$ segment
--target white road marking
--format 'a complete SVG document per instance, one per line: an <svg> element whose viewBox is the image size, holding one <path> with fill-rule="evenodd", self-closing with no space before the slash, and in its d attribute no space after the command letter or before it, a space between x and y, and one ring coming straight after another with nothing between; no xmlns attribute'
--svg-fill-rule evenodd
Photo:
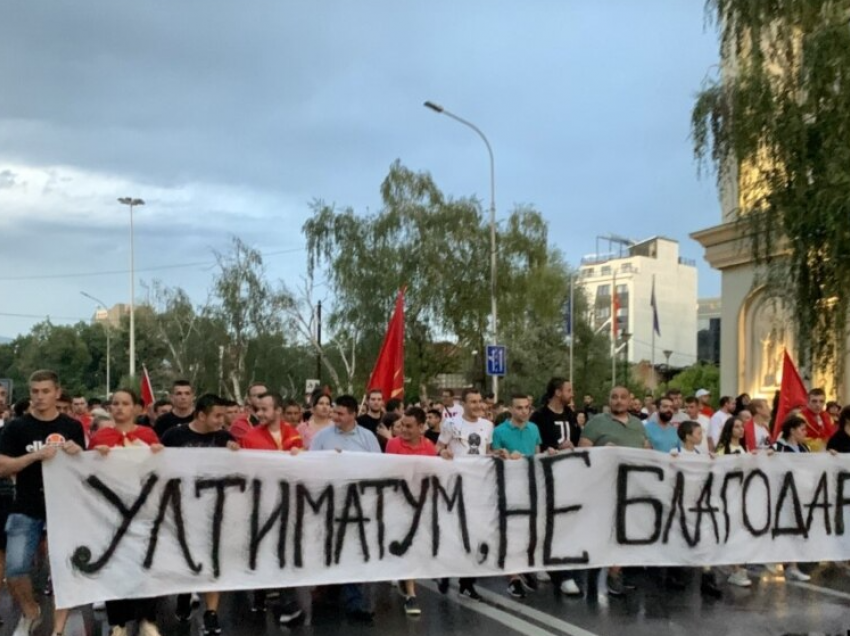
<svg viewBox="0 0 850 636"><path fill-rule="evenodd" d="M478 592L488 603L457 599L457 590L452 589L450 594L451 600L505 625L521 634L526 634L530 636L550 636L562 634L569 636L598 636L598 635L570 623L556 618L549 614L527 606L479 587ZM532 623L506 611L496 608L492 604L534 620L556 631L545 630ZM436 594L440 594L432 581L417 580L417 585L425 588Z"/></svg>

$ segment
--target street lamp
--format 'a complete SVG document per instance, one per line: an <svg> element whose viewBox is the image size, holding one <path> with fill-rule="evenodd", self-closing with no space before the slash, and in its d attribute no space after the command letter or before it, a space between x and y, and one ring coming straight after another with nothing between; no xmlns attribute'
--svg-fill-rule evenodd
<svg viewBox="0 0 850 636"><path fill-rule="evenodd" d="M129 207L130 215L130 329L129 374L131 378L135 378L136 363L135 348L134 288L134 236L133 213L134 207L146 204L142 199L129 197L120 197L118 202Z"/></svg>
<svg viewBox="0 0 850 636"><path fill-rule="evenodd" d="M111 338L108 317L106 322L104 322L104 326L106 337L106 343L107 347L106 356L106 397L109 401L111 386ZM81 290L80 294L96 303L106 311L107 309L106 304L102 301L91 295Z"/></svg>
<svg viewBox="0 0 850 636"><path fill-rule="evenodd" d="M472 129L482 140L487 148L490 164L490 246L491 284L491 315L493 344L498 344L497 300L496 295L496 219L495 196L495 178L494 157L491 145L482 131L474 124L448 111L441 106L431 101L425 101L424 106L437 113L442 114ZM498 376L493 375L492 380L492 388L496 400L498 400Z"/></svg>

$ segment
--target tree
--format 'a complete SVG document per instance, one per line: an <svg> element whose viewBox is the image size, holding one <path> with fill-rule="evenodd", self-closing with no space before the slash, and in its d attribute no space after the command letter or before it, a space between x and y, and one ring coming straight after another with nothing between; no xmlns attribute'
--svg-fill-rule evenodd
<svg viewBox="0 0 850 636"><path fill-rule="evenodd" d="M724 78L710 82L698 97L692 116L695 151L699 161L712 161L721 187L735 180L741 188L736 214L769 293L785 301L794 318L800 360L831 371L841 380L848 328L845 286L850 277L850 87L850 30L847 25L850 2L831 0L787 0L781 3L744 0L710 0L707 7L720 29L720 44L725 66Z"/></svg>
<svg viewBox="0 0 850 636"><path fill-rule="evenodd" d="M334 333L356 337L357 360L362 360L355 381L362 388L379 348L398 289L406 285L406 373L411 385L406 397L423 397L437 373L466 373L475 353L484 354L490 316L489 225L477 199L445 197L428 173L413 171L395 161L381 187L383 206L377 213L359 215L349 208L339 210L320 201L313 202L313 216L303 225L308 247L308 276L323 268L334 303L329 322ZM540 213L527 205L513 209L497 230L498 259L497 288L500 339L511 347L511 370L505 389L538 385L543 375L552 372L541 359L565 358L565 341L561 324L570 273L559 252L548 244L548 228ZM483 383L483 364L475 363L474 383Z"/></svg>

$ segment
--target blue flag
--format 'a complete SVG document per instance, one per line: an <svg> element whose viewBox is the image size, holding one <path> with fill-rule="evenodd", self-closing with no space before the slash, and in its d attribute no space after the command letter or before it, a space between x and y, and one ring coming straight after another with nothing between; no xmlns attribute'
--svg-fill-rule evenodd
<svg viewBox="0 0 850 636"><path fill-rule="evenodd" d="M651 297L651 304L653 315L653 329L655 333L659 336L661 336L659 319L655 291L655 278L653 277Z"/></svg>

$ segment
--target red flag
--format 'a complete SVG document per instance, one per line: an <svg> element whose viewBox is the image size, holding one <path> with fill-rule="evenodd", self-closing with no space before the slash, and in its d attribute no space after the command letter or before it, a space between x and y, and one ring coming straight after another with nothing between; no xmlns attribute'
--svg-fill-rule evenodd
<svg viewBox="0 0 850 636"><path fill-rule="evenodd" d="M808 394L805 386L787 350L784 351L783 371L780 389L779 403L773 429L773 440L777 439L781 433L782 422L793 409L806 406L808 399Z"/></svg>
<svg viewBox="0 0 850 636"><path fill-rule="evenodd" d="M148 406L154 402L154 391L146 368L143 364L143 373L140 382L140 395L144 408L148 408Z"/></svg>
<svg viewBox="0 0 850 636"><path fill-rule="evenodd" d="M404 390L404 289L400 289L394 311L389 323L387 332L367 387L367 391L376 390L381 390L385 401L403 396Z"/></svg>

